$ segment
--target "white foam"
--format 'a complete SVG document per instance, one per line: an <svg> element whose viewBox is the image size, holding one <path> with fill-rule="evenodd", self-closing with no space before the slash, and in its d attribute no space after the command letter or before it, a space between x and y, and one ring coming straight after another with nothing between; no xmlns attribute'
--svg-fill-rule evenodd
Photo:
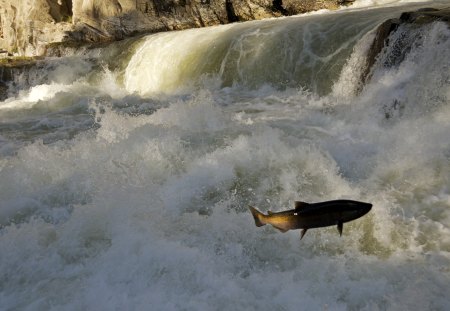
<svg viewBox="0 0 450 311"><path fill-rule="evenodd" d="M66 91L67 87L66 85L58 84L42 84L31 88L30 90L24 91L21 92L17 99L9 99L0 104L0 109L29 109L41 101L46 101L51 99L57 94L62 91Z"/></svg>
<svg viewBox="0 0 450 311"><path fill-rule="evenodd" d="M390 5L395 5L412 4L417 3L436 2L432 0L357 0L349 7L352 8L361 8L380 7Z"/></svg>
<svg viewBox="0 0 450 311"><path fill-rule="evenodd" d="M364 35L362 39L360 39L354 47L351 56L347 61L342 70L337 82L333 84L332 92L334 96L340 97L346 99L356 95L357 91L363 87L362 82L363 73L367 70L367 66L366 59L368 52L375 37L375 31L373 30Z"/></svg>

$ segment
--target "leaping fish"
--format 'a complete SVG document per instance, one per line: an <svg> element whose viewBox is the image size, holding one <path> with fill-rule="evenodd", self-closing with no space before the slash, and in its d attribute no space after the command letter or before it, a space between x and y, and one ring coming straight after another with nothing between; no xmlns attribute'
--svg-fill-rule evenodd
<svg viewBox="0 0 450 311"><path fill-rule="evenodd" d="M342 236L343 227L343 223L351 221L361 217L371 210L373 204L349 200L334 200L325 202L311 203L296 201L294 209L280 212L273 212L269 211L267 215L263 214L255 208L251 206L248 206L254 218L256 227L264 226L266 224L270 224L282 232L297 229L302 229L301 234L302 239L308 229L336 225L340 235Z"/></svg>

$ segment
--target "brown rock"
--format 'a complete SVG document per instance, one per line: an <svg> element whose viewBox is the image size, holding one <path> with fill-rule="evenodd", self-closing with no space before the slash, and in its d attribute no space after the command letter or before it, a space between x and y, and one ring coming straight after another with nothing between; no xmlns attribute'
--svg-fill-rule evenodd
<svg viewBox="0 0 450 311"><path fill-rule="evenodd" d="M28 1L6 0L0 0L0 50L4 49L16 55L46 55L46 47L56 42L99 42L119 40L137 33L148 32L155 32L199 27L280 16L296 14L324 8L336 8L344 0L190 0L38 0Z"/></svg>
<svg viewBox="0 0 450 311"><path fill-rule="evenodd" d="M337 9L341 3L341 1L330 1L308 0L301 1L295 0L283 0L282 6L286 10L288 15L293 15L317 10L322 9Z"/></svg>

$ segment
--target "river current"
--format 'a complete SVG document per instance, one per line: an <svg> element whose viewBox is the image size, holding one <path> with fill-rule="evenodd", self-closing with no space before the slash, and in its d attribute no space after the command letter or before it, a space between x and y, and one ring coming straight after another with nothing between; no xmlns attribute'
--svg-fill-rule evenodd
<svg viewBox="0 0 450 311"><path fill-rule="evenodd" d="M16 77L6 100L0 102L0 310L450 310L450 28L441 21L391 34L412 41L403 60L393 64L382 53L372 69L371 79L363 86L360 80L375 27L385 20L418 7L449 5L449 1L357 1L353 7L336 11L143 36L58 59L50 59L25 77ZM291 209L296 200L315 202L335 199L354 199L373 203L372 211L361 219L345 224L342 238L335 227L311 229L301 241L297 230L282 233L269 226L256 228L247 207L250 203L265 212Z"/></svg>

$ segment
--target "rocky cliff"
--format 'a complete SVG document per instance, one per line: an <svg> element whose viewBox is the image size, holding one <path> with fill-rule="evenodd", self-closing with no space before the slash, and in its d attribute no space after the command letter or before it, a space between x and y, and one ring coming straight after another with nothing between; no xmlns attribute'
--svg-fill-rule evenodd
<svg viewBox="0 0 450 311"><path fill-rule="evenodd" d="M332 9L354 0L107 0L0 0L0 52L28 56L45 55L48 45L59 42L101 42L118 40L137 33L146 32L154 32L198 27L287 15L291 15L324 8Z"/></svg>

